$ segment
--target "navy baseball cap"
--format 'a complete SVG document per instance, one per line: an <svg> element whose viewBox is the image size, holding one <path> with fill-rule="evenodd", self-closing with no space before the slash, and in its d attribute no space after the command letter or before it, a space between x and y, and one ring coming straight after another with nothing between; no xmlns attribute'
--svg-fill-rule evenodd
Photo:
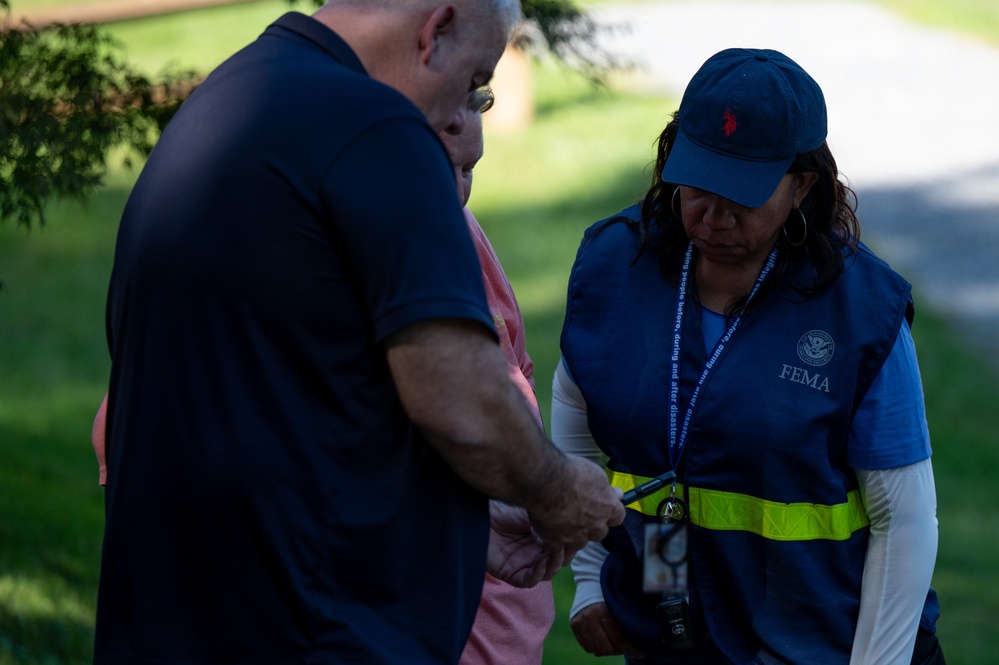
<svg viewBox="0 0 999 665"><path fill-rule="evenodd" d="M797 155L820 147L827 136L827 116L823 93L818 85L797 63L778 51L740 48L721 51L707 60L692 78L684 93L678 113L678 132L661 175L662 181L703 189L750 208L762 206L771 196Z"/></svg>

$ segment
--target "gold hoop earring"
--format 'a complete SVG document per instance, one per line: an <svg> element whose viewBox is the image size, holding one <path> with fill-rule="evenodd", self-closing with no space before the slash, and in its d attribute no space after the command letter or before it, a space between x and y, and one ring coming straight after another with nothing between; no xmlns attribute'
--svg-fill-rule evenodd
<svg viewBox="0 0 999 665"><path fill-rule="evenodd" d="M793 241L787 231L787 221L782 227L784 237L788 244L794 247L800 247L805 243L808 233L808 229L807 220L800 208L796 208L801 220L802 226L802 230L800 238L798 241Z"/></svg>
<svg viewBox="0 0 999 665"><path fill-rule="evenodd" d="M671 211L678 220L682 220L682 216L681 212L678 212L678 207L676 202L680 187L678 185L674 191L671 198Z"/></svg>

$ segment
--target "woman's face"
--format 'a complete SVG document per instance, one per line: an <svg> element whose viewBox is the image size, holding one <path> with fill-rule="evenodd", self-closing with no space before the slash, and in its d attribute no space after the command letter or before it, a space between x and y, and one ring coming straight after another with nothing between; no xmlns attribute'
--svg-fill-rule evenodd
<svg viewBox="0 0 999 665"><path fill-rule="evenodd" d="M783 225L792 211L799 206L818 177L815 173L808 172L785 175L770 199L759 208L748 208L710 192L681 185L678 196L684 228L703 260L719 264L729 264L751 268L761 266L777 239Z"/></svg>

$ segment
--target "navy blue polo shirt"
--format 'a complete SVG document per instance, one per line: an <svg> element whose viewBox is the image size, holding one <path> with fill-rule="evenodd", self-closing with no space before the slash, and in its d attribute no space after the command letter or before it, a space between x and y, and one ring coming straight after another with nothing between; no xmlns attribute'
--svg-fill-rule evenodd
<svg viewBox="0 0 999 665"><path fill-rule="evenodd" d="M405 416L385 359L385 338L415 322L433 318L471 319L492 327L478 262L461 212L446 151L420 112L399 93L371 79L346 43L314 19L291 12L213 72L182 107L150 156L123 213L108 297L107 328L112 360L108 429L107 515L97 614L96 663L456 663L471 625L481 591L488 534L487 499L460 481Z"/></svg>

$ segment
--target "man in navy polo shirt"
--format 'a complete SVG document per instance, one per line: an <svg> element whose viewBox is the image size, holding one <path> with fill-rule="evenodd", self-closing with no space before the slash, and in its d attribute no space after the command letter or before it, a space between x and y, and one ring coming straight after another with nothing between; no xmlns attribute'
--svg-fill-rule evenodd
<svg viewBox="0 0 999 665"><path fill-rule="evenodd" d="M112 362L107 421L107 517L97 615L95 663L456 663L474 617L487 560L488 496L525 508L534 532L494 529L489 571L526 584L551 575L589 539L599 539L624 517L619 496L596 465L562 455L551 446L508 376L485 299L478 262L455 194L451 166L436 131L461 129L467 92L488 82L520 11L514 0L333 0L311 17L289 13L209 76L171 122L145 167L123 213L108 297L107 326Z"/></svg>

